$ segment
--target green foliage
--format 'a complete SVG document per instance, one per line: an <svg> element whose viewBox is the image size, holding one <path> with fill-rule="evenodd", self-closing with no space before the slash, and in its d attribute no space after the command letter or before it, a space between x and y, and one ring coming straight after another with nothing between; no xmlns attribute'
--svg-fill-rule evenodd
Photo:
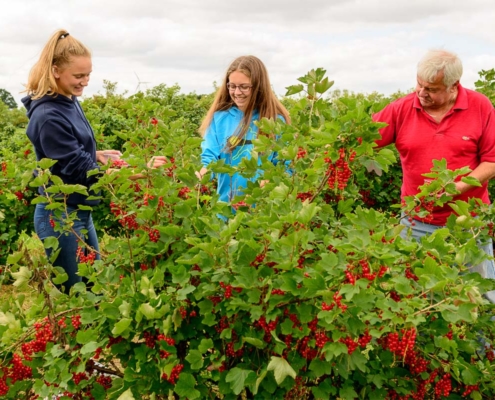
<svg viewBox="0 0 495 400"><path fill-rule="evenodd" d="M113 94L86 100L84 106L97 129L99 144L120 148L129 166L102 176L95 188L105 192L104 209L95 210L94 218L106 232L102 238L102 260L81 259L78 272L86 279L66 295L56 287L67 277L44 256L21 250L10 254L2 279L12 279L17 286L31 284L41 293L28 310L22 308L23 299L7 299L0 304L1 389L5 398L75 396L103 399L233 398L344 399L453 398L495 397L493 353L485 350L481 342L490 347L494 343L493 306L482 297L495 284L470 271L468 265L478 263L486 257L475 242L493 235L493 209L476 201L451 203L459 217L450 217L447 227L418 242L409 240L387 198L386 176L396 165L396 154L390 149L375 150L378 128L369 115L383 105L355 95L335 99L326 95L332 85L321 68L307 73L288 91L300 97L289 100L292 125L266 119L259 122L262 133L255 142L255 158L261 160L264 184L252 183L229 204L219 202L214 183L206 177L199 183L194 173L200 168L197 124L170 106L177 89L159 87L150 99L144 93L126 98ZM455 194L452 181L466 170L449 171L441 159L429 175L432 180L418 196L407 198L401 210L409 215L427 216L430 203L443 204ZM214 172L229 170L252 177L260 167L246 159L233 169L219 162L211 167ZM50 180L49 159L38 163L39 176L29 184L33 188ZM170 161L159 169L147 169L147 162L158 153ZM380 204L369 205L362 188L381 194ZM271 151L278 151L280 162L276 166L267 159ZM61 194L81 189L56 183ZM61 233L70 228L70 219L55 228ZM6 180L20 175L8 166ZM12 378L15 365L23 375L18 379ZM139 173L143 178L135 182L129 177ZM44 243L57 248L56 239Z"/></svg>
<svg viewBox="0 0 495 400"><path fill-rule="evenodd" d="M2 88L0 88L0 101L4 103L9 109L13 109L17 108L17 104L14 98L11 93L6 90Z"/></svg>

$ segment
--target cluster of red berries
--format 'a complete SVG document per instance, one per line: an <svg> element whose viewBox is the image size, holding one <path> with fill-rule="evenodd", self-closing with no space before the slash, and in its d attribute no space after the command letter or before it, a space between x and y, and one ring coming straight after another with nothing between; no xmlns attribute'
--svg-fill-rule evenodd
<svg viewBox="0 0 495 400"><path fill-rule="evenodd" d="M261 316L259 320L254 322L254 327L261 329L265 332L264 339L265 343L270 343L272 339L271 335L271 331L275 330L278 324L279 319L278 317L274 320L267 322L265 316Z"/></svg>
<svg viewBox="0 0 495 400"><path fill-rule="evenodd" d="M225 354L226 356L231 358L236 357L242 357L243 353L243 349L242 347L237 350L234 349L234 342L228 342L225 347Z"/></svg>
<svg viewBox="0 0 495 400"><path fill-rule="evenodd" d="M243 201L239 201L239 202L232 204L232 207L236 210L237 210L241 207L245 208L250 206L245 202Z"/></svg>
<svg viewBox="0 0 495 400"><path fill-rule="evenodd" d="M73 373L72 376L73 380L75 384L75 385L79 385L79 383L83 380L88 380L88 377L86 373L84 372L80 372L82 373Z"/></svg>
<svg viewBox="0 0 495 400"><path fill-rule="evenodd" d="M426 223L430 223L433 221L433 217L434 201L427 201L423 198L421 201L420 205L416 206L414 210L417 213L421 212L423 209L429 213L426 216L422 218L422 221Z"/></svg>
<svg viewBox="0 0 495 400"><path fill-rule="evenodd" d="M150 123L154 126L156 126L158 124L158 120L157 119L153 117L152 119L151 117Z"/></svg>
<svg viewBox="0 0 495 400"><path fill-rule="evenodd" d="M304 358L309 361L314 359L317 356L318 352L317 350L307 346L311 338L310 336L306 336L297 342L297 350L300 355Z"/></svg>
<svg viewBox="0 0 495 400"><path fill-rule="evenodd" d="M367 206L372 207L376 204L376 201L369 195L371 194L370 190L366 190L362 189L358 191L361 196L362 200Z"/></svg>
<svg viewBox="0 0 495 400"><path fill-rule="evenodd" d="M330 339L322 330L315 332L316 347L323 348L324 346Z"/></svg>
<svg viewBox="0 0 495 400"><path fill-rule="evenodd" d="M81 316L79 315L75 315L71 317L71 323L74 329L77 330L80 328L81 324Z"/></svg>
<svg viewBox="0 0 495 400"><path fill-rule="evenodd" d="M17 191L14 193L18 200L19 201L21 201L24 197L23 193L21 191Z"/></svg>
<svg viewBox="0 0 495 400"><path fill-rule="evenodd" d="M325 311L331 311L335 306L336 304L338 308L340 308L344 313L347 309L347 305L343 304L342 303L342 296L340 296L337 291L333 296L333 298L334 302L329 304L325 303L327 302L322 302L322 310Z"/></svg>
<svg viewBox="0 0 495 400"><path fill-rule="evenodd" d="M488 232L488 236L493 237L494 237L494 226L495 224L492 222L488 222L490 223L487 223Z"/></svg>
<svg viewBox="0 0 495 400"><path fill-rule="evenodd" d="M445 373L436 384L435 387L435 395L440 398L442 396L447 397L449 396L452 389L451 376L449 373Z"/></svg>
<svg viewBox="0 0 495 400"><path fill-rule="evenodd" d="M96 380L97 383L99 384L106 390L110 389L112 386L112 380L110 376L104 375L99 375Z"/></svg>
<svg viewBox="0 0 495 400"><path fill-rule="evenodd" d="M93 251L89 251L86 255L86 250L83 248L79 246L76 251L76 258L78 259L80 263L86 263L92 266L96 257L96 253Z"/></svg>
<svg viewBox="0 0 495 400"><path fill-rule="evenodd" d="M416 337L416 332L415 328L407 329L401 329L402 337L400 339L399 333L395 332L389 333L386 338L386 342L384 347L389 349L393 353L398 356L402 358L406 356L406 351L414 349Z"/></svg>
<svg viewBox="0 0 495 400"><path fill-rule="evenodd" d="M475 384L477 385L468 385L465 387L465 391L462 394L463 398L465 398L471 394L471 393L475 391L479 391L479 385Z"/></svg>
<svg viewBox="0 0 495 400"><path fill-rule="evenodd" d="M347 265L345 273L346 278L344 282L354 285L357 280L361 278L365 278L371 281L375 280L377 277L381 278L387 271L387 266L381 266L378 272L371 273L370 267L368 261L365 259L361 259L358 263L361 268L361 272L357 271L354 275L353 272L356 268L354 265L350 264Z"/></svg>
<svg viewBox="0 0 495 400"><path fill-rule="evenodd" d="M233 287L233 286L229 284L225 284L222 280L219 284L222 289L224 289L224 298L226 299L230 299L232 296L232 292L233 290L237 292L237 293L241 293L242 292L242 288L238 287Z"/></svg>
<svg viewBox="0 0 495 400"><path fill-rule="evenodd" d="M55 228L55 222L52 218L52 217L51 215L49 219L49 223L51 227L51 228Z"/></svg>
<svg viewBox="0 0 495 400"><path fill-rule="evenodd" d="M159 241L160 237L160 233L157 229L153 228L150 228L148 231L149 240L154 243L156 243Z"/></svg>
<svg viewBox="0 0 495 400"><path fill-rule="evenodd" d="M405 270L405 274L406 278L410 279L411 280L418 281L419 278L413 273L410 266L407 266Z"/></svg>
<svg viewBox="0 0 495 400"><path fill-rule="evenodd" d="M110 348L112 345L117 344L123 341L124 339L124 338L120 336L116 337L113 337L109 336L109 341L107 345L105 346L108 348Z"/></svg>
<svg viewBox="0 0 495 400"><path fill-rule="evenodd" d="M159 334L156 339L159 341L164 341L170 346L175 346L175 339L166 336L162 334Z"/></svg>
<svg viewBox="0 0 495 400"><path fill-rule="evenodd" d="M311 192L301 192L296 195L296 198L301 200L301 202L303 202L308 199L309 199L313 196Z"/></svg>
<svg viewBox="0 0 495 400"><path fill-rule="evenodd" d="M271 291L271 295L285 295L285 292L283 290L279 289L274 289Z"/></svg>
<svg viewBox="0 0 495 400"><path fill-rule="evenodd" d="M365 333L358 338L358 342L359 346L365 348L370 341L372 340L372 336L370 335L368 330L366 330Z"/></svg>
<svg viewBox="0 0 495 400"><path fill-rule="evenodd" d="M329 176L327 181L328 187L332 190L336 189L340 190L344 190L352 174L348 163L345 159L346 155L344 148L339 148L339 158L334 164L330 158L325 158L325 161L328 165L327 175ZM349 158L349 162L353 161L355 156L355 152L351 153Z"/></svg>
<svg viewBox="0 0 495 400"><path fill-rule="evenodd" d="M264 260L266 255L265 253L261 253L256 256L255 260L250 263L250 265L257 268L258 266L262 264Z"/></svg>
<svg viewBox="0 0 495 400"><path fill-rule="evenodd" d="M307 155L307 151L301 147L299 147L298 150L297 157L296 155L297 159L299 159L303 158Z"/></svg>
<svg viewBox="0 0 495 400"><path fill-rule="evenodd" d="M178 197L179 197L183 199L188 199L189 197L188 193L191 191L188 187L185 186L180 189L179 188Z"/></svg>
<svg viewBox="0 0 495 400"><path fill-rule="evenodd" d="M120 168L128 165L126 161L122 160L112 160L111 166L109 167L114 168Z"/></svg>
<svg viewBox="0 0 495 400"><path fill-rule="evenodd" d="M21 348L24 358L29 361L33 353L42 352L46 351L46 346L48 342L54 342L54 336L52 328L49 322L48 318L44 317L46 318L41 322L34 323L35 333L35 339L30 342L24 343L22 344Z"/></svg>
<svg viewBox="0 0 495 400"><path fill-rule="evenodd" d="M6 395L9 391L9 387L6 380L10 378L10 382L13 386L17 381L21 381L32 377L32 368L24 365L20 355L14 353L11 363L11 367L5 367L1 369L3 375L0 378L0 396Z"/></svg>
<svg viewBox="0 0 495 400"><path fill-rule="evenodd" d="M178 364L173 367L169 378L165 372L162 376L162 379L165 380L174 385L179 377L180 374L184 366L182 364Z"/></svg>
<svg viewBox="0 0 495 400"><path fill-rule="evenodd" d="M172 162L172 166L168 168L167 169L166 175L169 177L173 177L173 171L178 167L175 164L175 159L172 157L171 156L169 160L171 164Z"/></svg>
<svg viewBox="0 0 495 400"><path fill-rule="evenodd" d="M110 209L113 215L118 218L119 223L125 228L135 230L139 228L139 224L137 223L135 214L127 215L124 212L118 205L111 201L110 205Z"/></svg>
<svg viewBox="0 0 495 400"><path fill-rule="evenodd" d="M151 333L147 331L145 333L144 331L143 337L145 340L145 345L150 348L153 349L155 348L156 340L156 336Z"/></svg>
<svg viewBox="0 0 495 400"><path fill-rule="evenodd" d="M349 336L348 336L344 338L340 338L339 341L340 342L346 345L348 354L350 355L355 351L359 344L353 339Z"/></svg>

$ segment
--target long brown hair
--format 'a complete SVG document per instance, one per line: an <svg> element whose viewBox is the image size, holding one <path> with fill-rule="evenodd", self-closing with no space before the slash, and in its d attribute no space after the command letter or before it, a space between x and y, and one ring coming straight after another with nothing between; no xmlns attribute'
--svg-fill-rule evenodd
<svg viewBox="0 0 495 400"><path fill-rule="evenodd" d="M236 105L230 95L227 86L229 82L229 77L233 72L237 71L241 72L251 79L251 97L244 113L244 117L237 131L234 135L240 140L245 136L249 128L254 110L258 110L259 114L259 118L267 118L276 119L280 114L285 119L286 123L290 123L290 117L288 111L277 98L271 87L267 70L261 60L254 56L249 55L236 58L227 69L225 76L216 94L213 102L199 129L202 136L204 136L213 119L213 116L216 111L224 111ZM238 141L228 141L226 148L227 151L232 151Z"/></svg>
<svg viewBox="0 0 495 400"><path fill-rule="evenodd" d="M57 66L58 68L62 69L71 62L71 57L78 56L92 57L89 49L71 35L65 30L59 28L50 38L44 47L37 62L31 69L25 91L34 99L38 99L46 95L56 95L58 86L53 74L53 66Z"/></svg>

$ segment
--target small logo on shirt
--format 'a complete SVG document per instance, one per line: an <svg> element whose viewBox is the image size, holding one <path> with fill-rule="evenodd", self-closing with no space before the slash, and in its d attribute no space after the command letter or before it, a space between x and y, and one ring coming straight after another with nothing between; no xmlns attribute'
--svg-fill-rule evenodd
<svg viewBox="0 0 495 400"><path fill-rule="evenodd" d="M462 139L466 141L472 140L471 139L471 138L467 136L463 136Z"/></svg>

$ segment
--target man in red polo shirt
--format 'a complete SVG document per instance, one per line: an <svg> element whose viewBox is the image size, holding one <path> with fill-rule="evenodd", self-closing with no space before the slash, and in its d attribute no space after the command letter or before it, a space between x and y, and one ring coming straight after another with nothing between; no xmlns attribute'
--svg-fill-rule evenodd
<svg viewBox="0 0 495 400"><path fill-rule="evenodd" d="M417 84L414 92L390 104L372 117L375 121L384 122L389 125L380 129L382 137L377 143L379 147L394 143L399 153L403 172L402 197L416 195L419 191L418 187L426 183L423 174L430 172L433 165L433 160L447 159L447 168L452 170L467 166L473 171L468 175L476 178L482 183L481 187L472 186L460 181L456 182L456 189L461 193L454 198L466 201L470 198L480 198L484 203L489 203L487 186L489 179L495 177L495 110L488 98L477 92L465 88L459 83L462 73L462 64L457 55L443 50L430 50L419 63L417 70ZM449 206L434 208L432 218L427 224L419 219L410 225L405 217L403 223L411 227L413 237L417 239L445 225L446 221L452 210ZM489 260L482 265L472 268L487 278L495 278L495 266L493 260ZM493 256L493 247L491 242L482 247L488 254Z"/></svg>

